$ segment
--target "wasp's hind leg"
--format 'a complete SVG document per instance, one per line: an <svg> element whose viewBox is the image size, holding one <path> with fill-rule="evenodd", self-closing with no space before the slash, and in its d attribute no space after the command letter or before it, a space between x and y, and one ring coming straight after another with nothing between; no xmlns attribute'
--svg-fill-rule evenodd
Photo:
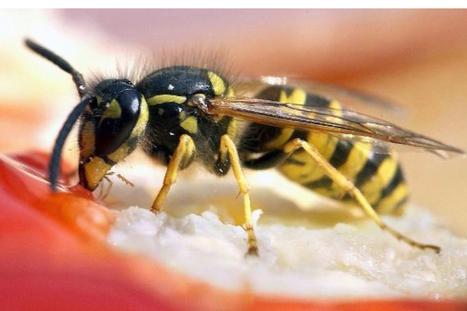
<svg viewBox="0 0 467 311"><path fill-rule="evenodd" d="M398 239L414 247L421 249L431 249L438 253L441 251L440 247L435 245L419 243L404 235L385 224L366 199L359 189L349 180L325 159L314 146L303 140L299 139L293 139L283 146L284 153L291 154L295 151L301 148L305 150L325 172L327 176L331 179L338 185L343 188L343 190L351 195L356 200L367 216L371 218L380 228L388 232Z"/></svg>
<svg viewBox="0 0 467 311"><path fill-rule="evenodd" d="M253 226L252 220L251 203L249 193L248 185L243 173L237 149L234 143L231 138L227 135L223 135L221 138L220 149L220 161L223 163L228 155L230 162L234 175L239 187L240 192L243 196L244 218L244 228L247 233L248 245L247 255L258 255L258 250L256 237Z"/></svg>
<svg viewBox="0 0 467 311"><path fill-rule="evenodd" d="M177 147L173 155L168 164L166 172L164 177L163 184L154 201L151 208L151 211L156 212L160 211L170 189L171 185L175 183L178 171L180 168L186 166L186 163L189 163L193 157L196 149L192 138L188 135L185 134L180 136L179 142Z"/></svg>

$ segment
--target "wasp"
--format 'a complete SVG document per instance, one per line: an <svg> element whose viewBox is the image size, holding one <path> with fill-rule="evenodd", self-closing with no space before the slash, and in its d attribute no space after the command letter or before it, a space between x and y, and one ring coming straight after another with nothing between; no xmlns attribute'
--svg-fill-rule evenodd
<svg viewBox="0 0 467 311"><path fill-rule="evenodd" d="M251 215L251 203L248 184L242 168L259 170L276 168L289 179L315 192L342 202L349 202L357 206L381 228L400 240L420 249L429 249L439 252L441 247L415 241L385 224L379 216L384 213L397 214L401 212L409 194L400 163L389 147L390 143L411 146L435 153L465 154L462 150L380 119L343 107L333 94L345 94L362 103L377 104L381 102L379 98L342 89L316 85L313 91L287 85L254 81L249 83L257 89L249 96L237 96L235 87L219 73L208 68L182 65L156 69L137 81L124 78L101 79L93 85L88 85L82 75L59 55L27 38L25 42L27 47L71 75L81 100L72 110L59 132L52 151L48 171L51 190L57 191L61 153L66 139L75 123L79 123L79 185L92 191L100 184L112 168L138 148L167 167L162 186L150 207L153 212L160 212L179 171L199 161L209 172L222 177L232 170L243 199L244 221L243 226L247 234L248 254L258 254L258 247Z"/></svg>

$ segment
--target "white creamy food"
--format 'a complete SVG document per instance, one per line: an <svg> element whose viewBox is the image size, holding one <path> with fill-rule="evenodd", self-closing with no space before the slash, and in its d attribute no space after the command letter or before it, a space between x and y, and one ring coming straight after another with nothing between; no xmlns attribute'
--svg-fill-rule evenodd
<svg viewBox="0 0 467 311"><path fill-rule="evenodd" d="M306 298L439 298L467 297L467 240L455 236L442 226L426 211L410 206L403 217L384 216L385 221L402 232L417 240L442 246L441 254L411 248L380 229L370 221L354 216L347 207L336 207L293 184L286 182L278 174L271 172L249 175L254 206L263 209L255 211L260 257L245 257L246 245L246 235L240 225L233 225L232 210L242 211L242 199L236 197L237 191L234 183L227 177L221 179L202 175L194 179L181 176L170 195L164 212L156 215L145 209L133 205L148 207L160 184L163 170L132 167L123 174L136 184L135 188L124 188L115 180L112 194L108 199L118 203L120 209L117 220L108 238L108 242L123 250L148 256L165 265L190 276L226 289L237 290L247 287L256 292Z"/></svg>

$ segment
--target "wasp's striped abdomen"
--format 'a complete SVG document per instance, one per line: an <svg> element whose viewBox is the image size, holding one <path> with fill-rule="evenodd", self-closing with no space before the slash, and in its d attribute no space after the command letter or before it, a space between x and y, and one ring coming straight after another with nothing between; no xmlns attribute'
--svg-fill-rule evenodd
<svg viewBox="0 0 467 311"><path fill-rule="evenodd" d="M287 128L278 128L256 124L252 124L247 131L248 135L243 139L250 140L250 151L261 153L278 151L291 139L300 138L315 146L328 161L359 188L376 211L383 213L391 213L402 212L402 207L408 198L408 191L401 167L395 155L390 153L379 145L377 147L369 143L346 139L323 132L312 132ZM352 201L350 197L344 193L341 188L336 185L304 150L298 150L278 166L279 171L289 179L302 185L324 196L341 201ZM336 116L341 114L341 105L336 101L331 101L322 97L307 93L301 89L278 86L270 86L256 96L260 98L294 104L306 107L330 107L334 109Z"/></svg>

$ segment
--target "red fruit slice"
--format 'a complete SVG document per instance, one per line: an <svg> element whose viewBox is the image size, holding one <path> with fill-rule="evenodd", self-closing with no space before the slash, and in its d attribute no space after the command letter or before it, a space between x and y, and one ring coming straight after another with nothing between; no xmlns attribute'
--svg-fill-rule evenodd
<svg viewBox="0 0 467 311"><path fill-rule="evenodd" d="M166 268L161 264L139 257L125 254L111 248L104 240L114 218L112 211L94 201L87 191L75 187L70 191L52 194L44 177L48 158L46 154L34 152L10 157L0 155L0 304L2 310L114 310L130 309L141 310L467 310L467 302L395 301L355 301L349 302L290 300L258 295L248 292L228 292L188 278Z"/></svg>

